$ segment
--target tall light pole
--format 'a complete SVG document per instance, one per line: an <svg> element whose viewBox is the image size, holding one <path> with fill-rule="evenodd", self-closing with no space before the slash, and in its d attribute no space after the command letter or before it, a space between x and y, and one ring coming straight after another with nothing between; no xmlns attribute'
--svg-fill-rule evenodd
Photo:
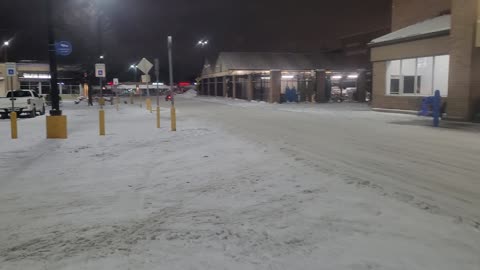
<svg viewBox="0 0 480 270"><path fill-rule="evenodd" d="M3 44L4 50L4 61L5 63L8 62L8 48L10 44L10 42L9 41L5 41Z"/></svg>
<svg viewBox="0 0 480 270"><path fill-rule="evenodd" d="M101 77L99 77L100 97L103 98L103 78ZM104 57L105 59L104 55L100 55L99 57L99 61L100 63L104 63Z"/></svg>
<svg viewBox="0 0 480 270"><path fill-rule="evenodd" d="M168 50L169 68L169 75L170 87L170 91L172 96L171 101L172 107L174 106L173 79L173 68L172 57L172 53L173 41L172 36L168 36Z"/></svg>
<svg viewBox="0 0 480 270"><path fill-rule="evenodd" d="M53 26L52 9L51 0L45 0L46 13L47 17L48 42L49 57L50 71L51 77L50 81L51 87L51 95L52 109L49 114L52 116L57 116L62 115L62 111L60 110L59 97L59 91L57 81L58 73L57 69L56 48L54 30Z"/></svg>
<svg viewBox="0 0 480 270"><path fill-rule="evenodd" d="M132 64L131 66L130 64L130 69L134 70L134 77L133 82L136 82L137 78L137 66Z"/></svg>
<svg viewBox="0 0 480 270"><path fill-rule="evenodd" d="M168 45L168 49L169 69L170 91L171 95L171 129L172 131L176 131L176 113L174 105L175 96L173 90L173 72L172 53L173 41L172 36L168 36L168 41L167 39Z"/></svg>
<svg viewBox="0 0 480 270"><path fill-rule="evenodd" d="M5 41L2 46L4 49L4 62L7 63L8 61L8 48L10 44L10 42L9 41ZM9 81L10 81L9 77L7 77L6 82L6 88L4 89L9 90L10 88Z"/></svg>

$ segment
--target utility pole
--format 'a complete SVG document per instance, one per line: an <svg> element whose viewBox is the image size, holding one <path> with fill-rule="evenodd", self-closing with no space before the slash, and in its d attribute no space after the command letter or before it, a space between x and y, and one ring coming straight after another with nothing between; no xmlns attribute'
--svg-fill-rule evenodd
<svg viewBox="0 0 480 270"><path fill-rule="evenodd" d="M157 99L157 107L161 106L160 105L159 87L159 60L157 57L154 61L155 70L156 80Z"/></svg>
<svg viewBox="0 0 480 270"><path fill-rule="evenodd" d="M172 57L172 53L173 41L172 36L168 36L168 50L169 68L169 75L170 87L170 91L172 96L171 100L172 108L174 105L174 99L173 82L173 70Z"/></svg>
<svg viewBox="0 0 480 270"><path fill-rule="evenodd" d="M170 88L171 98L171 131L176 131L176 111L174 105L175 105L174 101L175 97L173 89L173 70L172 57L172 53L173 41L172 36L168 36L168 49L169 69Z"/></svg>
<svg viewBox="0 0 480 270"><path fill-rule="evenodd" d="M155 72L156 78L156 82L157 100L157 106L156 110L157 122L157 128L160 128L160 102L159 83L159 59L157 58L155 59L154 60Z"/></svg>
<svg viewBox="0 0 480 270"><path fill-rule="evenodd" d="M52 10L51 0L45 0L46 12L47 18L48 40L49 59L51 79L50 78L51 90L51 95L52 109L50 112L50 116L57 116L62 115L62 111L60 109L59 99L58 78L56 52L55 38L53 25Z"/></svg>
<svg viewBox="0 0 480 270"><path fill-rule="evenodd" d="M4 62L7 63L8 61L8 46L6 45L4 45L5 49L4 50Z"/></svg>

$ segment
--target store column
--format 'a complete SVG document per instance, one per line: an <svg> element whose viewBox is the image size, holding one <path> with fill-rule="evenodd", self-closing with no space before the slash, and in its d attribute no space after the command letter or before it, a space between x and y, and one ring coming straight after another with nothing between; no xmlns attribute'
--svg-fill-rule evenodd
<svg viewBox="0 0 480 270"><path fill-rule="evenodd" d="M211 94L211 82L210 78L207 78L207 96L210 96Z"/></svg>
<svg viewBox="0 0 480 270"><path fill-rule="evenodd" d="M228 91L227 76L224 76L223 79L222 83L223 85L223 91L224 97L228 97Z"/></svg>
<svg viewBox="0 0 480 270"><path fill-rule="evenodd" d="M452 1L452 13L450 37L451 43L449 77L449 86L447 112L448 119L466 121L471 120L475 110L475 101L480 101L480 77L476 75L480 70L480 48L475 48L475 41L478 5L479 0L465 0L461 1Z"/></svg>
<svg viewBox="0 0 480 270"><path fill-rule="evenodd" d="M250 73L247 78L247 100L250 101L253 99L253 81L252 79L253 77Z"/></svg>
<svg viewBox="0 0 480 270"><path fill-rule="evenodd" d="M214 96L217 97L218 95L218 86L217 77L215 77L214 80Z"/></svg>
<svg viewBox="0 0 480 270"><path fill-rule="evenodd" d="M323 103L328 101L326 97L326 74L325 70L317 70L315 71L316 77L316 88L315 101L319 103Z"/></svg>
<svg viewBox="0 0 480 270"><path fill-rule="evenodd" d="M362 69L361 69L356 72L358 72L358 76L356 85L357 101L360 102L365 102L366 100L367 85L366 76L366 70Z"/></svg>
<svg viewBox="0 0 480 270"><path fill-rule="evenodd" d="M234 98L235 100L236 96L236 77L234 74L232 77L232 98Z"/></svg>
<svg viewBox="0 0 480 270"><path fill-rule="evenodd" d="M269 100L267 100L271 103L279 103L280 101L281 87L281 79L282 75L280 70L272 70L270 73L270 83Z"/></svg>

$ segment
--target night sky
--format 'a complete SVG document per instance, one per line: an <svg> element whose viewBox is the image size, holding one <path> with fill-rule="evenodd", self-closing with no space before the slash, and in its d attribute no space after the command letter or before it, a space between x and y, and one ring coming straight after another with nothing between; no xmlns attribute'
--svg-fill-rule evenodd
<svg viewBox="0 0 480 270"><path fill-rule="evenodd" d="M68 40L74 45L74 53L67 57L59 57L59 63L70 63L88 65L96 61L100 52L106 55L108 78L119 77L123 80L130 80L134 74L128 71L128 66L145 57L152 61L156 57L160 58L162 79L167 78L167 62L166 37L171 34L174 38L174 64L176 80L191 80L199 74L204 57L220 51L269 51L292 52L317 52L340 47L338 37L381 28L388 27L390 23L391 0L337 0L333 1L311 0L284 1L278 0L246 0L238 1L215 0L51 0L55 3L56 40ZM13 37L12 44L9 50L9 60L47 60L46 22L45 15L44 0L0 0L0 39L4 40ZM196 43L204 37L211 42L207 48L196 47ZM98 34L98 18L100 17L101 35Z"/></svg>

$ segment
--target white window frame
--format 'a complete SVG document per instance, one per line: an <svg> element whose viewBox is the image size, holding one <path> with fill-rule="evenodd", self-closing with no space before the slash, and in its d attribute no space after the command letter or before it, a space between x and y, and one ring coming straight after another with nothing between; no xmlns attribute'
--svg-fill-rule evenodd
<svg viewBox="0 0 480 270"><path fill-rule="evenodd" d="M392 76L399 76L399 94L391 94L391 85L392 74L388 74L386 71L386 83L390 85L390 87L385 87L387 96L416 96L420 97L431 96L434 94L435 71L436 57L443 56L451 56L448 54L444 54L440 55L426 56L421 57L409 58L397 59L389 60L386 62L400 61L400 66L399 68L400 74L396 74ZM432 87L430 95L426 95L418 93L418 58L432 58ZM404 60L408 60L409 59L415 59L414 87L414 93L404 93L404 76L402 71L403 69L403 64Z"/></svg>

